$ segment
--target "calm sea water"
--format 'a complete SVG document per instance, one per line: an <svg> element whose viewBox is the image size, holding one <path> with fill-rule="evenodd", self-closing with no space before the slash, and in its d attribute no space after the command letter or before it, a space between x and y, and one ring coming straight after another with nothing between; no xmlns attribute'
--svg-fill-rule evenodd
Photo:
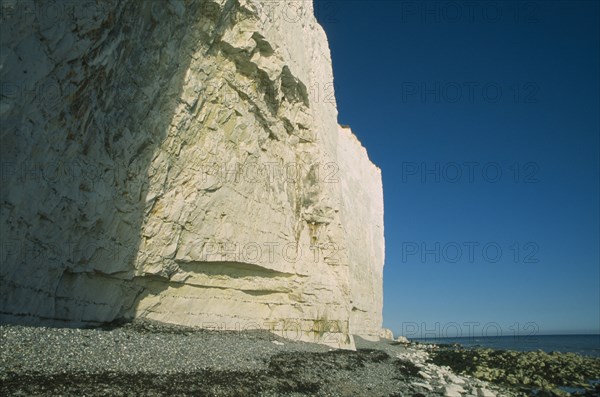
<svg viewBox="0 0 600 397"><path fill-rule="evenodd" d="M427 343L447 344L458 343L465 347L479 347L497 349L524 351L531 351L540 350L548 352L571 352L589 356L600 357L600 335L537 335L535 336L522 336L516 337L512 336L490 337L435 338L419 339L411 338L411 340Z"/></svg>

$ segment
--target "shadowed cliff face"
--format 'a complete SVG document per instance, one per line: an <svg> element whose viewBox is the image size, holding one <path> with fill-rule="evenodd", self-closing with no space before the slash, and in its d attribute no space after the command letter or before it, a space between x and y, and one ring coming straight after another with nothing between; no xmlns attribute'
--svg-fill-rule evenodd
<svg viewBox="0 0 600 397"><path fill-rule="evenodd" d="M3 10L1 79L3 86L2 111L2 265L1 270L3 314L82 322L102 322L121 317L130 310L141 288L131 281L134 274L133 263L138 249L148 187L148 170L153 154L166 137L191 57L190 49L202 43L203 32L197 28L199 21L210 23L217 18L203 12L202 2L189 3L186 14L178 15L177 9L166 4L158 6L153 2L124 1L78 7L58 2L59 15L50 12L41 1L30 5L20 2Z"/></svg>
<svg viewBox="0 0 600 397"><path fill-rule="evenodd" d="M2 266L0 272L2 299L0 310L5 320L60 320L74 324L106 322L121 318L146 317L162 321L205 327L233 329L253 327L295 331L296 337L352 348L351 333L377 337L381 321L381 271L383 264L383 219L380 174L351 132L337 129L335 104L325 92L332 79L326 38L313 17L310 1L302 8L281 1L282 9L265 8L260 1L163 1L159 2L110 1L94 6L74 6L69 2L57 2L58 13L51 13L43 3L6 5L2 15L2 160Z"/></svg>

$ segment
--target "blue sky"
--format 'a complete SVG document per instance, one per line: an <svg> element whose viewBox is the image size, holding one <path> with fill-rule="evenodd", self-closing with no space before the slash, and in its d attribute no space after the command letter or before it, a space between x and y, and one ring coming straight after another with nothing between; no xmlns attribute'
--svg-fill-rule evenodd
<svg viewBox="0 0 600 397"><path fill-rule="evenodd" d="M331 47L340 124L350 125L384 175L386 258L384 274L384 326L411 336L450 336L570 333L600 333L599 182L600 7L598 1L570 2L316 1L317 16L327 33Z"/></svg>

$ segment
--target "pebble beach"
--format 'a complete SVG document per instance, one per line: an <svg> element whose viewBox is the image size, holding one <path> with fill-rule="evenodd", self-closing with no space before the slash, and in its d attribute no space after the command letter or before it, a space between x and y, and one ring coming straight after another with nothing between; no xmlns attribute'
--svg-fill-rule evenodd
<svg viewBox="0 0 600 397"><path fill-rule="evenodd" d="M472 358L456 356L458 350L431 345L413 343L407 344L386 340L371 342L356 337L356 351L333 349L327 346L284 339L265 331L228 332L200 330L145 321L138 321L118 326L86 329L11 325L0 325L0 394L8 396L83 396L167 395L184 396L380 396L511 397L531 395L528 391L489 376L484 380L468 374L468 366L458 367L457 363ZM536 390L539 396L562 396L564 392L548 381L545 390ZM598 359L585 358L573 365L583 365L591 371L597 371ZM599 391L591 388L578 395L592 396Z"/></svg>

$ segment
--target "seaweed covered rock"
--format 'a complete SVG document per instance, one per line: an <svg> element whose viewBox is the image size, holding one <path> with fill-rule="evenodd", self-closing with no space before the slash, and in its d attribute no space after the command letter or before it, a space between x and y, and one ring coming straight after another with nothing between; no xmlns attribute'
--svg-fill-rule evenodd
<svg viewBox="0 0 600 397"><path fill-rule="evenodd" d="M529 392L536 390L540 396L562 396L570 394L560 387L568 388L583 395L594 395L596 386L589 382L600 379L600 359L571 353L561 353L557 352L547 353L542 351L522 352L506 350L451 348L453 349L440 349L433 351L430 357L430 362L451 367L456 372L473 376L482 380L509 386L515 389Z"/></svg>

